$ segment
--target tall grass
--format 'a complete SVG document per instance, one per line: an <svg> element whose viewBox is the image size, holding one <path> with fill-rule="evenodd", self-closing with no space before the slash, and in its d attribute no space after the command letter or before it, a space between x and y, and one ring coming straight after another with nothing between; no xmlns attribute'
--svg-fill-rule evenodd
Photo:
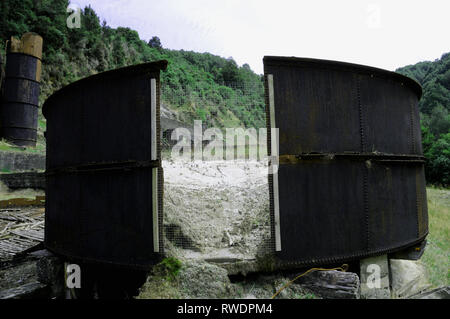
<svg viewBox="0 0 450 319"><path fill-rule="evenodd" d="M429 234L427 238L427 246L421 260L425 264L428 271L429 279L431 284L436 287L441 286L446 286L450 285L450 248L449 239L450 217L450 189L441 189L430 187L427 190L428 209L429 219Z"/></svg>

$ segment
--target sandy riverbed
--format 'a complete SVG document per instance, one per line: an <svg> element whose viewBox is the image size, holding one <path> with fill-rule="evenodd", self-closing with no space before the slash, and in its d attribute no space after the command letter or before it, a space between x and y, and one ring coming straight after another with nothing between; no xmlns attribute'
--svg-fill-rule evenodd
<svg viewBox="0 0 450 319"><path fill-rule="evenodd" d="M166 242L167 249L183 257L220 260L245 260L254 259L257 253L267 251L268 240L270 235L269 200L269 193L267 179L267 163L258 161L247 161L243 160L229 161L186 161L180 160L172 161L163 161L164 175L164 219Z"/></svg>

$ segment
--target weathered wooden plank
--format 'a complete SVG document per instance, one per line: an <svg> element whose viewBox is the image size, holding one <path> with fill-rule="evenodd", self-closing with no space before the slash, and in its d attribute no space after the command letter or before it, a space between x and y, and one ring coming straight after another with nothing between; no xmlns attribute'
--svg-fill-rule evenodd
<svg viewBox="0 0 450 319"><path fill-rule="evenodd" d="M331 271L316 271L298 279L294 284L300 284L301 286L310 290L324 298L333 299L359 299L360 280L357 274L352 272L345 272L333 270Z"/></svg>
<svg viewBox="0 0 450 319"><path fill-rule="evenodd" d="M11 233L25 238L30 239L34 241L41 241L44 239L44 235L43 231L41 232L34 231L30 230L23 231L19 230L12 230Z"/></svg>

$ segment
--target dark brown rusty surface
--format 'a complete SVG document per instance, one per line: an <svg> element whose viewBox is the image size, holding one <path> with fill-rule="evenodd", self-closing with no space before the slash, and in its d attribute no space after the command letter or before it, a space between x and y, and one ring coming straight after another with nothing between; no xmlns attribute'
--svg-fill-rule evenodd
<svg viewBox="0 0 450 319"><path fill-rule="evenodd" d="M37 137L38 108L39 100L39 93L40 89L38 79L38 64L41 62L35 57L20 53L8 53L6 67L6 77L4 87L3 98L0 117L2 136L17 145L22 146L35 146Z"/></svg>
<svg viewBox="0 0 450 319"><path fill-rule="evenodd" d="M360 66L360 70L354 66L350 68L345 64L337 63L333 69L330 63L311 62L310 60L289 60L290 64L282 64L279 60L265 59L265 73L274 73L274 82L276 113L276 122L280 129L280 154L352 152L377 152L381 153L421 155L419 116L417 107L418 99L418 88L401 76L393 73Z"/></svg>
<svg viewBox="0 0 450 319"><path fill-rule="evenodd" d="M276 253L280 264L293 264L312 265L345 261L400 250L423 240L428 232L425 184L418 106L422 88L414 81L396 73L369 67L340 62L298 58L264 57L264 63L267 92L267 74L273 74L276 126L279 130L280 138L279 143L280 165L278 173L280 213L281 251ZM271 214L274 214L273 178L269 174L269 182L271 198ZM270 153L271 138L269 134L268 148ZM268 110L268 99L266 95L266 106Z"/></svg>
<svg viewBox="0 0 450 319"><path fill-rule="evenodd" d="M47 143L48 151L47 164L49 169L71 166L84 165L91 163L136 161L149 161L151 157L150 150L151 139L150 128L150 77L159 79L159 68L165 68L166 63L158 62L135 66L95 75L69 85L57 92L46 101L43 107L43 113L49 122L47 126ZM63 150L64 152L52 150Z"/></svg>
<svg viewBox="0 0 450 319"><path fill-rule="evenodd" d="M150 78L156 78L157 133L159 131L159 71L166 68L167 61L159 61L102 73L76 82L62 89L49 98L44 105L43 112L47 120L46 207L46 225L45 244L50 250L76 260L89 261L144 268L158 260L163 252L162 236L159 232L160 253L153 253L152 186L152 168L161 166L159 147L156 161L151 159L151 101ZM158 197L159 213L159 229L162 229L162 169L158 168L160 185ZM156 142L160 145L160 137L158 133Z"/></svg>

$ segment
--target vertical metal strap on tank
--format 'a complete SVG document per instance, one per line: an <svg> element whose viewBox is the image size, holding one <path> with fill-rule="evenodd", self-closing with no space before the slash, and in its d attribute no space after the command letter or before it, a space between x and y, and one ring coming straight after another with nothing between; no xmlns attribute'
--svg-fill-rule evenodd
<svg viewBox="0 0 450 319"><path fill-rule="evenodd" d="M152 203L153 225L153 246L154 252L160 252L159 237L159 203L158 174L158 168L152 168ZM157 160L157 102L156 81L155 77L150 79L151 89L151 154L151 160Z"/></svg>
<svg viewBox="0 0 450 319"><path fill-rule="evenodd" d="M158 168L152 168L152 202L153 224L153 246L154 252L158 252L160 251L159 238L159 205L158 176Z"/></svg>
<svg viewBox="0 0 450 319"><path fill-rule="evenodd" d="M278 135L278 131L276 126L275 115L274 89L273 84L273 74L268 74L267 79L268 79L269 103L270 120L271 134L271 165L272 171L268 173L272 173L273 193L274 212L275 244L275 251L281 251L281 242L280 225L279 202L278 172L278 157L279 153L278 142L279 142Z"/></svg>
<svg viewBox="0 0 450 319"><path fill-rule="evenodd" d="M151 130L151 160L157 160L157 116L156 97L157 99L156 92L156 80L155 78L151 78Z"/></svg>

